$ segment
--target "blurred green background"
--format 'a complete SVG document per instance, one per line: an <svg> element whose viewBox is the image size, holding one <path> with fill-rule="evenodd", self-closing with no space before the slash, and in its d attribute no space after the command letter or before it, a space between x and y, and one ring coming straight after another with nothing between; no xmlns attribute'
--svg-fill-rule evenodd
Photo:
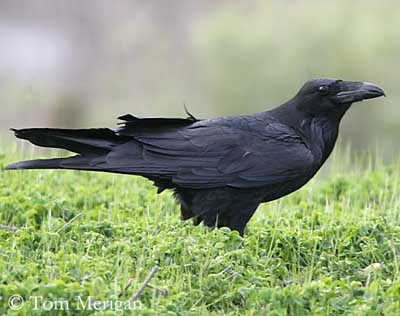
<svg viewBox="0 0 400 316"><path fill-rule="evenodd" d="M293 96L305 81L313 77L332 77L373 82L383 87L388 97L353 105L342 123L341 146L351 143L352 151L363 152L379 148L386 161L396 157L400 146L399 74L400 70L400 1L394 1L176 1L23 1L1 0L0 5L0 134L11 141L9 127L55 126L68 127L115 126L117 115L128 113L149 116L184 116L183 103L198 117L205 118L221 115L259 112L272 108Z"/></svg>

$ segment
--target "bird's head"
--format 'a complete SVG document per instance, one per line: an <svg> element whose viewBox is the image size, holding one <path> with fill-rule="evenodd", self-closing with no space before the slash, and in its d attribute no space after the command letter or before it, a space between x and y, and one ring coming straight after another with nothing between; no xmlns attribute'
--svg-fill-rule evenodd
<svg viewBox="0 0 400 316"><path fill-rule="evenodd" d="M343 115L352 103L385 95L384 91L376 85L367 82L347 81L331 78L315 78L305 83L298 93L295 97L298 109L301 111L309 113L313 115L335 113Z"/></svg>

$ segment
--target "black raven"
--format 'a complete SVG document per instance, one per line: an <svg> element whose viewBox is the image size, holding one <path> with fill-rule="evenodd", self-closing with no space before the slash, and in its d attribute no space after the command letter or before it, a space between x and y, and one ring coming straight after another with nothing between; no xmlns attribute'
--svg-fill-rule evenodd
<svg viewBox="0 0 400 316"><path fill-rule="evenodd" d="M329 156L335 144L341 119L352 103L384 95L384 91L372 83L346 81L329 78L318 78L308 81L292 99L272 110L251 115L230 116L200 120L191 115L187 118L140 118L128 114L118 118L123 121L118 129L112 130L107 128L73 129L35 128L13 130L18 138L26 139L37 146L62 148L78 154L72 157L40 160L24 161L9 165L5 169L73 169L139 175L149 179L157 186L159 193L166 189L172 189L181 206L181 219L193 218L196 224L201 222L210 227L226 226L243 234L245 226L260 203L277 199L299 189L312 178Z"/></svg>

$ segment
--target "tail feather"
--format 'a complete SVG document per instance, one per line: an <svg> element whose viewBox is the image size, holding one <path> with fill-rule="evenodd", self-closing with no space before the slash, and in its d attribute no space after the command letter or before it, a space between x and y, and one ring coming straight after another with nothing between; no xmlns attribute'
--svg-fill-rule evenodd
<svg viewBox="0 0 400 316"><path fill-rule="evenodd" d="M44 147L61 148L79 154L75 156L64 158L42 159L18 162L5 167L6 170L27 169L73 169L82 170L105 171L104 166L105 162L104 157L117 146L122 144L131 139L125 136L119 136L113 131L107 128L91 129L61 129L39 128L31 128L27 129L12 129L17 137L23 139L27 140L36 145ZM103 163L103 169L99 166Z"/></svg>
<svg viewBox="0 0 400 316"><path fill-rule="evenodd" d="M5 167L5 170L35 169L65 169L88 170L92 170L94 171L99 170L96 166L91 164L93 157L89 157L81 156L77 155L72 157L64 158L42 159L23 161L11 164Z"/></svg>
<svg viewBox="0 0 400 316"><path fill-rule="evenodd" d="M36 145L44 147L61 148L83 155L88 154L99 154L111 151L115 146L126 142L126 137L116 135L114 131L106 128L92 129L61 129L39 128L30 128L28 129L12 129L14 132L16 137L27 140Z"/></svg>

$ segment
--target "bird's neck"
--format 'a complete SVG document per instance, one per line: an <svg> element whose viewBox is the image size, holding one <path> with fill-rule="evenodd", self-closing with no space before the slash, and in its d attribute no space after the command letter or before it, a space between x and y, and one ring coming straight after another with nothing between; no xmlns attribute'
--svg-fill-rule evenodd
<svg viewBox="0 0 400 316"><path fill-rule="evenodd" d="M317 162L322 165L330 155L333 149L337 139L339 129L340 119L335 120L331 118L315 117L310 119L308 126L307 138L310 140L310 147L312 151Z"/></svg>
<svg viewBox="0 0 400 316"><path fill-rule="evenodd" d="M324 116L324 115L317 116L302 112L297 109L289 102L267 113L297 131L314 155L316 164L321 165L324 163L331 153L337 140L340 122L344 113L338 113Z"/></svg>

